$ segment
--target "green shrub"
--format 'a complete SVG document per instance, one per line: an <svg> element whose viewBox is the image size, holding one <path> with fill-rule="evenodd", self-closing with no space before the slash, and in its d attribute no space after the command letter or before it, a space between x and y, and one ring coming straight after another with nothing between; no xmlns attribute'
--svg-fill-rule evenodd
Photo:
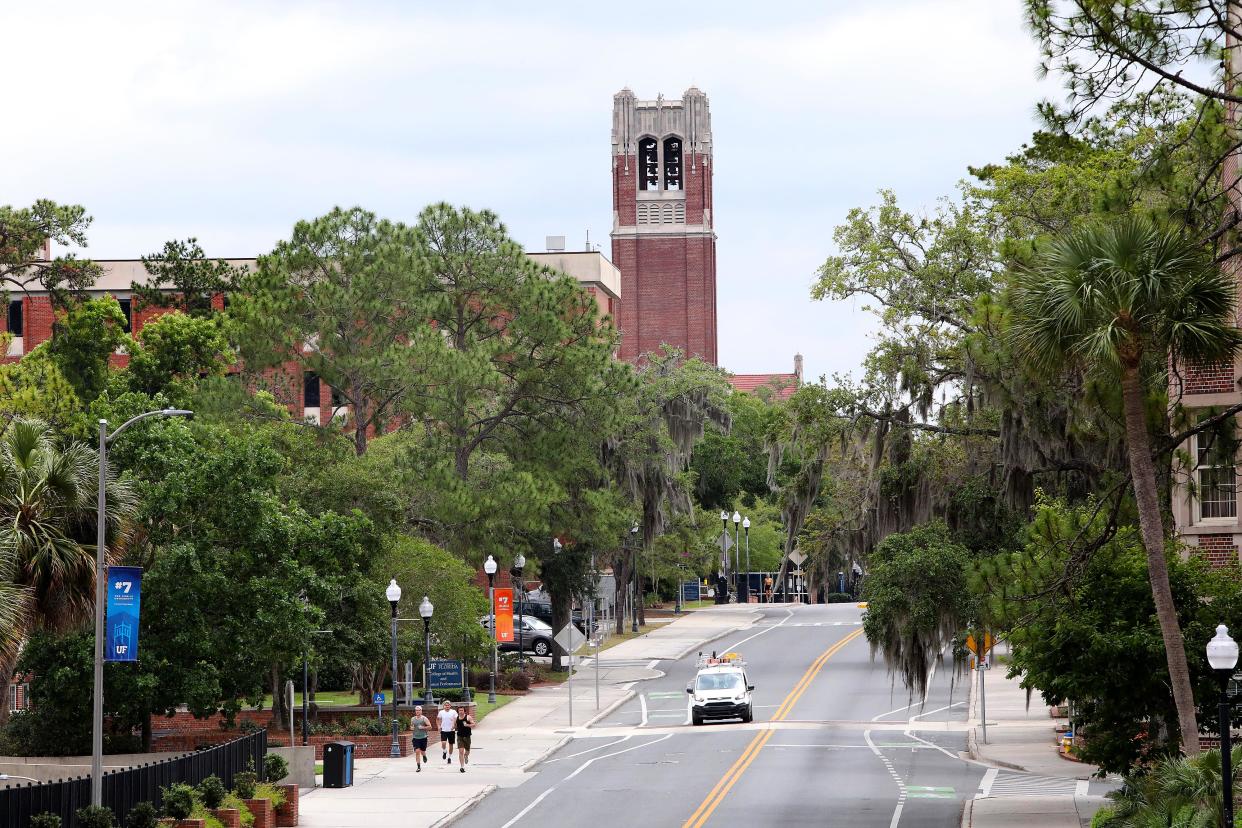
<svg viewBox="0 0 1242 828"><path fill-rule="evenodd" d="M190 818L196 803L196 793L194 788L184 783L176 783L162 790L163 808L165 815L180 820Z"/></svg>
<svg viewBox="0 0 1242 828"><path fill-rule="evenodd" d="M216 809L220 807L227 793L225 786L218 776L212 775L204 779L197 788L204 805L208 808Z"/></svg>
<svg viewBox="0 0 1242 828"><path fill-rule="evenodd" d="M272 784L268 783L260 783L256 789L255 799L267 799L271 801L273 807L279 807L285 803L286 799L284 791Z"/></svg>
<svg viewBox="0 0 1242 828"><path fill-rule="evenodd" d="M288 765L283 756L273 753L267 753L264 759L264 776L267 782L271 783L275 783L280 781L288 776Z"/></svg>
<svg viewBox="0 0 1242 828"><path fill-rule="evenodd" d="M203 820L205 828L224 828L223 823L209 810L204 805L201 801L196 800L194 808L190 816L191 819Z"/></svg>
<svg viewBox="0 0 1242 828"><path fill-rule="evenodd" d="M826 604L849 603L854 603L857 599L851 593L829 593L824 596L824 603Z"/></svg>
<svg viewBox="0 0 1242 828"><path fill-rule="evenodd" d="M32 817L29 822L29 828L61 828L62 824L62 820L60 816L50 813L43 813Z"/></svg>
<svg viewBox="0 0 1242 828"><path fill-rule="evenodd" d="M343 735L344 729L340 722L333 720L329 720L321 723L312 723L309 728L310 735Z"/></svg>
<svg viewBox="0 0 1242 828"><path fill-rule="evenodd" d="M115 828L116 823L112 810L105 806L90 806L76 810L75 815L77 820L78 828Z"/></svg>
<svg viewBox="0 0 1242 828"><path fill-rule="evenodd" d="M368 719L360 718L352 718L345 721L343 727L344 734L350 736L360 736L367 735L368 731Z"/></svg>
<svg viewBox="0 0 1242 828"><path fill-rule="evenodd" d="M158 811L152 803L148 802L141 802L129 811L126 822L127 828L156 828L158 824Z"/></svg>
<svg viewBox="0 0 1242 828"><path fill-rule="evenodd" d="M221 807L239 811L241 824L245 828L253 828L254 820L254 816L249 810L239 796L233 792L226 795Z"/></svg>
<svg viewBox="0 0 1242 828"><path fill-rule="evenodd" d="M257 775L251 771L247 771L234 774L234 790L238 797L244 800L249 800L255 798L254 794L257 781Z"/></svg>
<svg viewBox="0 0 1242 828"><path fill-rule="evenodd" d="M252 719L243 719L239 722L238 729L243 734L248 734L264 729Z"/></svg>

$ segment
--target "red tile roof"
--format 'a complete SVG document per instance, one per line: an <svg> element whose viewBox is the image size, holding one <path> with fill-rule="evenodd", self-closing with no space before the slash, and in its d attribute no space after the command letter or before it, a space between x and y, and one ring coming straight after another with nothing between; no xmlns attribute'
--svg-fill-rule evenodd
<svg viewBox="0 0 1242 828"><path fill-rule="evenodd" d="M773 373L769 374L735 374L730 377L730 382L735 390L746 393L754 393L761 388L767 388L771 390L772 394L771 398L775 400L784 400L789 398L799 386L799 379L796 373Z"/></svg>

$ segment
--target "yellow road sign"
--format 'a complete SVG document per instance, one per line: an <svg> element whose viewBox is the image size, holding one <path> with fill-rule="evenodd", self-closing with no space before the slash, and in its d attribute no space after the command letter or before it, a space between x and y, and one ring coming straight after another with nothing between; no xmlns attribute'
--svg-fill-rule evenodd
<svg viewBox="0 0 1242 828"><path fill-rule="evenodd" d="M979 643L974 635L968 635L966 642L967 649L976 656L986 656L992 649L995 643L991 633L985 631L982 640L982 649L979 648Z"/></svg>

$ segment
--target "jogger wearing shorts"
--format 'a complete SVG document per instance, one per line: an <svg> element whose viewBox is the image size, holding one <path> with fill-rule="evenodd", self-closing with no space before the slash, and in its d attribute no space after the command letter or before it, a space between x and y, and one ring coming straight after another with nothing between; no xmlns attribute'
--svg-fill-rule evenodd
<svg viewBox="0 0 1242 828"><path fill-rule="evenodd" d="M446 700L437 715L440 732L440 741L442 752L442 756L450 766L452 762L452 752L455 746L456 736L455 732L458 714L450 702Z"/></svg>
<svg viewBox="0 0 1242 828"><path fill-rule="evenodd" d="M421 772L421 766L426 760L426 751L428 744L428 732L431 726L430 720L423 713L423 709L419 704L415 709L411 722L412 734L412 747L416 761L416 772Z"/></svg>
<svg viewBox="0 0 1242 828"><path fill-rule="evenodd" d="M461 773L465 773L465 765L468 764L471 744L472 731L476 723L469 707L466 707L456 720L457 745L459 753L459 768Z"/></svg>

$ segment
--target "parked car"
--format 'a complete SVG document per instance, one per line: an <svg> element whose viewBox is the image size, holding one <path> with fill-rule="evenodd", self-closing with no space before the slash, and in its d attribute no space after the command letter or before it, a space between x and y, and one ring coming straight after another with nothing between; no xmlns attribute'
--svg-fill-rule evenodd
<svg viewBox="0 0 1242 828"><path fill-rule="evenodd" d="M527 600L516 602L514 613L516 619L520 610L523 617L532 616L551 626L553 621L551 602ZM571 614L571 621L580 632L587 635L587 623L581 611L573 610ZM598 623L595 631L598 632Z"/></svg>
<svg viewBox="0 0 1242 828"><path fill-rule="evenodd" d="M497 648L501 651L516 651L520 648L539 656L550 656L553 651L553 631L551 627L536 617L526 616L520 619L515 615L513 621L515 641L499 643ZM480 619L481 625L490 632L492 628L492 616L488 614Z"/></svg>

